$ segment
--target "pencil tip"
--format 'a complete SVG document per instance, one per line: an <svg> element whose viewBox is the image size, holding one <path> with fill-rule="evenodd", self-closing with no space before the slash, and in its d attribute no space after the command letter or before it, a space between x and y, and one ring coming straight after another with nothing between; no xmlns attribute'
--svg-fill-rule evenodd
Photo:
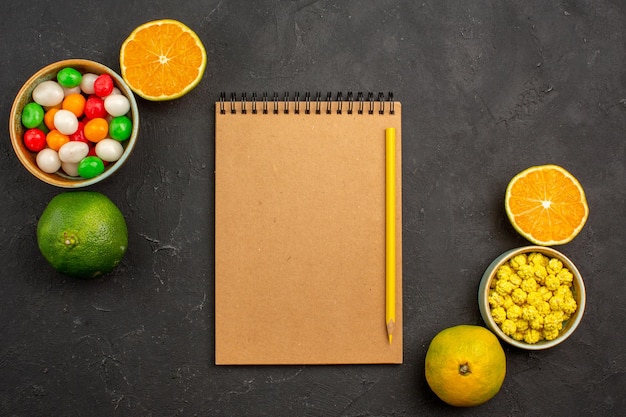
<svg viewBox="0 0 626 417"><path fill-rule="evenodd" d="M392 344L392 341L393 335L391 334L388 335L389 340L389 344Z"/></svg>

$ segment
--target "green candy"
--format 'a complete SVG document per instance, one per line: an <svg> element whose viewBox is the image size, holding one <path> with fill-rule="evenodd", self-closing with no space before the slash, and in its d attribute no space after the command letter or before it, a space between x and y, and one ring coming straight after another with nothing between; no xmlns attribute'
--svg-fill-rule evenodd
<svg viewBox="0 0 626 417"><path fill-rule="evenodd" d="M57 80L59 84L63 87L68 88L72 88L80 85L82 78L82 74L74 68L66 67L59 71L57 75Z"/></svg>
<svg viewBox="0 0 626 417"><path fill-rule="evenodd" d="M34 128L39 126L43 122L44 118L44 111L42 106L34 102L30 102L24 106L21 117L21 121L23 125L27 128Z"/></svg>
<svg viewBox="0 0 626 417"><path fill-rule="evenodd" d="M46 134L50 132L50 130L45 123L45 122L41 121L43 122L36 127L45 133Z"/></svg>
<svg viewBox="0 0 626 417"><path fill-rule="evenodd" d="M99 175L104 172L104 163L99 157L95 156L87 156L80 161L77 169L79 176L88 179L93 178Z"/></svg>
<svg viewBox="0 0 626 417"><path fill-rule="evenodd" d="M112 119L109 124L109 136L113 139L120 141L124 141L128 139L131 135L132 131L132 121L126 116L119 116Z"/></svg>

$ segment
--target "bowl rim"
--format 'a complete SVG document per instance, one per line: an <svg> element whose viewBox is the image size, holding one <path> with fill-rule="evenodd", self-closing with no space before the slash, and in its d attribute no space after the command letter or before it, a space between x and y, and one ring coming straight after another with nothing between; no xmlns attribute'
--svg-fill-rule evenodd
<svg viewBox="0 0 626 417"><path fill-rule="evenodd" d="M128 159L136 144L139 126L139 116L136 99L132 91L117 72L102 63L93 60L72 58L58 61L49 64L38 70L25 81L15 96L10 112L9 123L9 130L11 142L15 153L23 167L40 180L51 185L63 188L78 188L90 186L107 178L120 169ZM133 125L130 137L126 142L122 156L108 167L102 174L92 178L71 177L59 171L49 174L40 170L25 153L34 154L23 145L22 136L17 132L23 129L21 122L21 110L26 101L22 99L24 95L31 95L37 81L41 79L42 81L54 79L58 71L64 67L71 67L81 69L90 68L90 73L94 68L100 73L107 73L113 78L115 86L129 99L131 120Z"/></svg>
<svg viewBox="0 0 626 417"><path fill-rule="evenodd" d="M561 252L551 247L535 245L530 245L511 249L506 251L494 259L486 269L481 279L478 292L478 300L480 313L486 325L502 340L513 346L527 350L541 350L550 348L556 346L569 338L579 325L583 317L586 305L586 290L582 276L573 262L565 255ZM559 258L570 271L574 275L575 295L578 306L576 312L568 321L565 330L561 332L556 339L549 341L543 340L535 344L529 344L522 341L518 341L505 334L495 322L490 312L490 308L488 298L489 289L491 281L495 275L498 267L518 254L533 252L539 252L547 256Z"/></svg>

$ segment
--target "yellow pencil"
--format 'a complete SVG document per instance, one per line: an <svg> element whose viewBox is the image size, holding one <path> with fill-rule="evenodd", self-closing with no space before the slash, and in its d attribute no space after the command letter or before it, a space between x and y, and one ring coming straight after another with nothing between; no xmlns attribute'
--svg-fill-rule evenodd
<svg viewBox="0 0 626 417"><path fill-rule="evenodd" d="M391 345L396 319L395 315L396 299L396 133L395 128L387 128L385 132L386 142L386 304L385 319L389 342Z"/></svg>

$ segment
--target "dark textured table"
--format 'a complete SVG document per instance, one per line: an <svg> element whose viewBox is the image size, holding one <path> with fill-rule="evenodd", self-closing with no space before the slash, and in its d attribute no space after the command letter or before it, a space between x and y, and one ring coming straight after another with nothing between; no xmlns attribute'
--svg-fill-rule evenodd
<svg viewBox="0 0 626 417"><path fill-rule="evenodd" d="M0 155L2 288L0 302L0 416L433 416L460 415L529 416L620 416L626 406L625 301L626 91L626 3L622 1L287 1L59 1L10 2L2 11L1 116L7 122L13 98L24 81L42 66L64 58L88 58L119 69L118 53L122 41L139 23L165 17L182 20L198 33L210 57L204 79L196 89L177 101L156 103L139 100L141 131L133 156L115 176L89 189L106 193L124 212L129 226L130 248L119 269L105 277L90 281L71 280L52 271L37 249L35 229L40 213L52 197L62 191L37 180L18 164L6 128ZM392 91L403 106L404 365L221 367L214 366L214 240L214 104L221 92ZM561 248L578 266L585 279L589 300L583 322L569 341L549 351L527 352L505 346L509 370L501 392L487 404L474 409L455 409L440 402L425 384L423 363L429 341L440 329L457 324L482 324L476 300L479 278L492 259L507 249L528 244L511 228L502 206L505 187L512 176L528 166L547 163L561 164L580 180L587 193L591 216L579 237Z"/></svg>

